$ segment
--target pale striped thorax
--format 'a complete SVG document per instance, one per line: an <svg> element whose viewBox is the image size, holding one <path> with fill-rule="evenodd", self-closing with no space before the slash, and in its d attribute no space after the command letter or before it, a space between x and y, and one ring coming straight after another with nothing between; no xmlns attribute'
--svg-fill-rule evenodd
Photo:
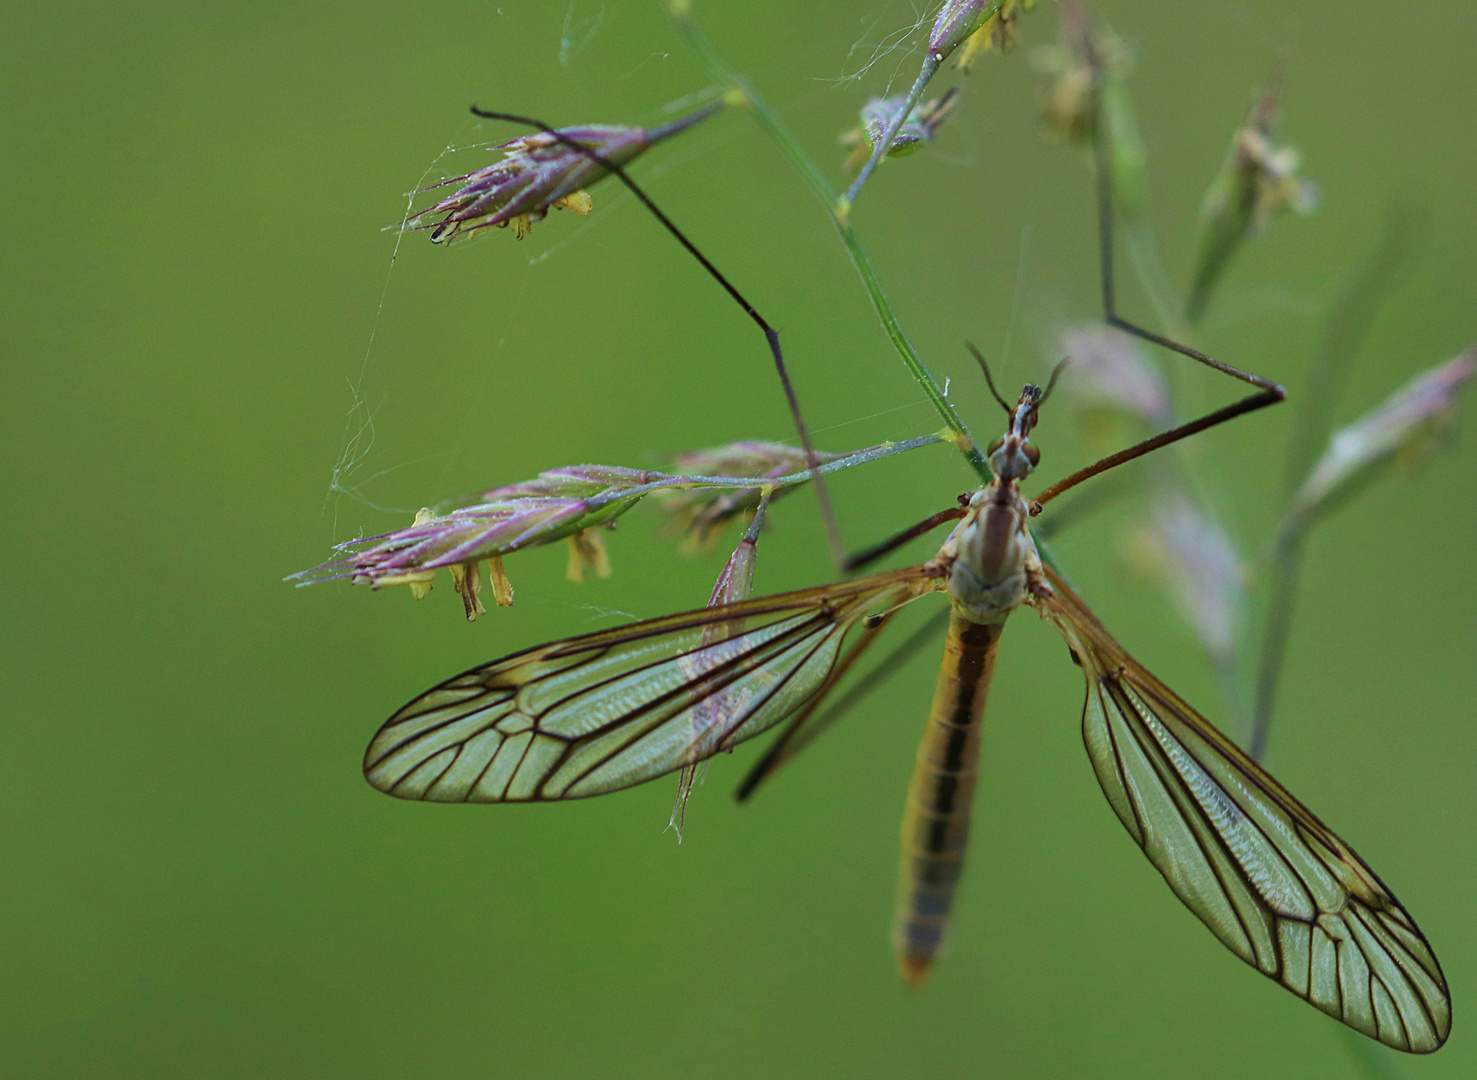
<svg viewBox="0 0 1477 1080"><path fill-rule="evenodd" d="M935 560L946 566L946 588L957 613L974 623L999 623L1026 600L1042 577L1039 556L1028 529L1029 507L1019 490L1019 481L1029 474L1039 460L1039 450L1028 440L1037 420L1037 410L1043 395L1039 387L1027 384L1016 407L1011 411L1008 433L989 447L989 461L994 475L989 485L975 492L969 500L966 517L954 528Z"/></svg>

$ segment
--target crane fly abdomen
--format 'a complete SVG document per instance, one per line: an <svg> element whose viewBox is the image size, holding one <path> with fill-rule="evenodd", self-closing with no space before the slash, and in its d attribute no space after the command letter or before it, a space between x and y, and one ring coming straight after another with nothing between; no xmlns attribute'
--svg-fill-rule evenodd
<svg viewBox="0 0 1477 1080"><path fill-rule="evenodd" d="M899 890L894 922L894 941L901 973L910 984L922 983L944 934L955 888L962 870L981 748L981 723L1004 622L975 623L954 612L938 677L932 709L920 744L909 790L902 828L902 854Z"/></svg>

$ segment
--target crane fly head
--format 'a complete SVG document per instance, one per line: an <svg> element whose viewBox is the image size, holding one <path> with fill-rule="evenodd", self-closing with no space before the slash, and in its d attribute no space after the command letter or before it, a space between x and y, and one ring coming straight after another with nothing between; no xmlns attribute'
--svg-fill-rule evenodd
<svg viewBox="0 0 1477 1080"><path fill-rule="evenodd" d="M1004 482L1018 481L1027 476L1039 461L1039 451L1029 440L1029 434L1037 423L1039 406L1044 403L1054 387L1058 377L1070 360L1065 357L1055 366L1044 390L1030 383L1025 384L1017 404L1012 408L997 392L985 358L972 344L965 343L982 369L992 394L1009 416L1007 433L988 447L987 452L991 467L996 478Z"/></svg>
<svg viewBox="0 0 1477 1080"><path fill-rule="evenodd" d="M1017 405L1009 413L1009 425L1006 434L992 443L987 450L991 469L1000 481L1018 481L1027 476L1039 461L1039 450L1028 439L1038 420L1038 409L1045 396L1041 388L1029 383L1024 387Z"/></svg>

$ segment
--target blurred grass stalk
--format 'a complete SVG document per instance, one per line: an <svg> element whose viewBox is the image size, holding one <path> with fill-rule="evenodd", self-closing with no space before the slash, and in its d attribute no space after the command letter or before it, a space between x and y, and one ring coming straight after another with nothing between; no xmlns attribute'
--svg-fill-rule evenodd
<svg viewBox="0 0 1477 1080"><path fill-rule="evenodd" d="M1270 592L1262 634L1247 751L1259 763L1265 760L1276 694L1289 642L1306 539L1311 527L1398 461L1430 450L1453 416L1458 391L1477 369L1477 346L1417 377L1359 420L1334 434L1332 419L1359 346L1383 301L1393 292L1425 220L1407 207L1397 207L1389 216L1379 245L1333 306L1289 437L1286 459L1287 512L1270 552ZM1363 1074L1373 1080L1398 1080L1404 1073L1391 1052L1341 1026L1338 1037ZM1327 449L1315 460L1320 445L1326 442Z"/></svg>
<svg viewBox="0 0 1477 1080"><path fill-rule="evenodd" d="M1148 219L1147 159L1127 94L1124 51L1110 35L1097 39L1079 6L1062 3L1062 41L1044 65L1057 78L1048 96L1047 120L1068 142L1091 143L1097 169L1106 174L1138 282L1169 336L1185 341L1185 324L1200 321L1234 252L1289 209L1308 214L1316 203L1316 188L1296 176L1297 152L1271 145L1279 95L1278 75L1233 137L1231 153L1204 197L1201 249L1182 321ZM1382 244L1333 309L1288 446L1287 471L1290 503L1271 556L1271 589L1249 724L1248 753L1259 762L1265 755L1275 692L1287 646L1304 542L1312 525L1399 459L1427 452L1450 421L1459 389L1477 368L1477 348L1421 375L1354 424L1333 435L1322 458L1312 463L1319 444L1329 437L1332 416L1359 342L1407 255L1417 219L1407 211L1393 214ZM1150 473L1157 491L1154 520L1166 582L1183 619L1196 631L1233 717L1246 718L1246 700L1235 643L1234 618L1243 591L1228 538L1177 487L1173 473L1162 467ZM1347 1029L1341 1029L1346 1048L1370 1080L1393 1080L1402 1074L1387 1052Z"/></svg>
<svg viewBox="0 0 1477 1080"><path fill-rule="evenodd" d="M1262 97L1252 108L1245 124L1235 132L1225 161L1203 199L1201 214L1203 223L1200 252L1185 311L1188 323L1196 324L1204 312L1214 288L1233 255L1246 240L1264 231L1272 220L1290 210L1305 215L1315 210L1318 195L1316 186L1296 176L1299 159L1298 151L1290 147L1275 147L1272 142L1279 110L1281 71L1279 65Z"/></svg>
<svg viewBox="0 0 1477 1080"><path fill-rule="evenodd" d="M1375 254L1334 306L1289 440L1286 464L1290 505L1271 554L1271 590L1247 732L1248 753L1260 762L1265 755L1276 688L1288 642L1304 543L1311 526L1399 460L1429 452L1451 421L1460 387L1477 371L1477 347L1419 376L1361 419L1330 437L1334 410L1361 338L1404 263L1420 218L1408 210L1396 210ZM1062 3L1062 38L1055 50L1042 50L1043 67L1055 78L1048 92L1046 123L1067 141L1090 147L1098 173L1106 175L1139 285L1169 336L1185 341L1185 330L1148 221L1147 155L1138 133L1126 84L1124 51L1110 35L1096 36L1079 6ZM1229 539L1180 488L1176 472L1161 464L1150 470L1155 505L1148 530L1162 575L1183 619L1195 630L1219 683L1230 715L1245 721L1248 706L1236 648L1235 618L1244 588ZM1316 203L1316 189L1296 176L1297 152L1271 144L1280 93L1276 76L1233 139L1231 152L1202 202L1203 231L1184 322L1200 321L1234 252L1289 209L1308 214ZM1096 342L1106 369L1092 374L1116 383L1119 410L1151 425L1167 422L1150 414L1154 394L1124 395L1132 356L1109 356L1109 342ZM1402 1072L1387 1052L1348 1029L1340 1029L1348 1051L1370 1080L1395 1080ZM1314 456L1325 439L1329 446L1315 465Z"/></svg>
<svg viewBox="0 0 1477 1080"><path fill-rule="evenodd" d="M1400 458L1415 456L1432 448L1432 437L1442 433L1454 414L1456 394L1477 369L1476 345L1459 356L1419 376L1358 421L1333 435L1324 455L1310 471L1304 484L1294 493L1271 554L1271 593L1263 636L1263 649L1257 679L1248 754L1259 763L1265 758L1275 696L1289 640L1305 541L1310 527ZM1399 1080L1403 1073L1390 1051L1340 1025L1340 1039L1369 1080ZM1291 447L1294 451L1310 426L1331 409L1330 402L1320 402L1318 409L1306 410L1302 416L1316 418L1294 430ZM1361 274L1350 294L1359 295L1367 281L1381 275L1379 255L1369 270ZM1338 305L1326 339L1342 340L1337 317L1345 305ZM1340 362L1347 366L1352 352L1341 353ZM1356 342L1344 341L1350 351Z"/></svg>
<svg viewBox="0 0 1477 1080"><path fill-rule="evenodd" d="M1148 154L1139 132L1126 80L1132 66L1129 50L1113 33L1096 29L1080 5L1064 1L1060 8L1061 25L1058 42L1035 50L1033 65L1049 78L1042 117L1046 133L1086 152L1092 169L1109 177L1112 202L1122 226L1120 231L1141 289L1154 311L1163 333L1182 341L1185 331L1178 318L1179 304L1164 268L1149 220Z"/></svg>
<svg viewBox="0 0 1477 1080"><path fill-rule="evenodd" d="M1183 342L1188 334L1177 314L1181 306L1164 268L1150 220L1148 153L1140 134L1126 80L1132 66L1128 48L1110 31L1098 31L1079 4L1063 2L1059 42L1036 51L1036 67L1049 76L1043 118L1046 131L1083 151L1098 180L1103 221L1117 220L1135 278L1164 335ZM1184 444L1146 461L1152 506L1136 541L1145 568L1157 574L1184 619L1195 632L1216 677L1230 717L1244 727L1249 710L1242 680L1238 630L1246 591L1238 553L1228 533L1192 493L1200 489ZM1063 335L1069 351L1092 386L1083 388L1133 420L1139 438L1177 423L1162 370L1144 357L1137 340L1106 326ZM1111 253L1104 241L1102 255L1106 308Z"/></svg>
<svg viewBox="0 0 1477 1080"><path fill-rule="evenodd" d="M878 146L886 146L885 155L891 158L910 156L932 141L939 127L947 119L958 99L957 88L952 87L937 99L921 103L905 112L906 100L902 97L870 98L861 109L859 127L842 136L841 143L853 148L843 167L854 170L862 166ZM890 141L884 143L884 137L900 115L901 121Z"/></svg>
<svg viewBox="0 0 1477 1080"><path fill-rule="evenodd" d="M1312 526L1384 473L1389 465L1426 456L1450 428L1459 391L1477 370L1477 346L1420 375L1354 423L1333 434L1324 453L1290 501L1271 553L1272 573L1271 594L1248 753L1258 761L1264 755L1269 734L1273 704L1288 641L1298 579L1306 538Z"/></svg>
<svg viewBox="0 0 1477 1080"><path fill-rule="evenodd" d="M1187 332L1177 316L1177 308L1149 218L1148 154L1139 132L1127 84L1128 63L1125 50L1116 47L1106 54L1094 44L1095 79L1099 124L1095 126L1094 141L1098 153L1097 168L1106 168L1111 176L1114 204L1123 226L1121 232L1139 285L1155 313L1162 333L1183 341Z"/></svg>

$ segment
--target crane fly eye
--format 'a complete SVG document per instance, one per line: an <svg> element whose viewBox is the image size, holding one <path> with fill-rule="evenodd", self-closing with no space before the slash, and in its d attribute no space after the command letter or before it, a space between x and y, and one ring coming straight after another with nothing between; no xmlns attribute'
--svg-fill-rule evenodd
<svg viewBox="0 0 1477 1080"><path fill-rule="evenodd" d="M1028 443L1024 443L1021 449L1033 468L1039 463L1040 454L1039 449L1032 444Z"/></svg>
<svg viewBox="0 0 1477 1080"><path fill-rule="evenodd" d="M997 438L987 447L987 455L992 455L1001 448L1004 442L1004 438Z"/></svg>

